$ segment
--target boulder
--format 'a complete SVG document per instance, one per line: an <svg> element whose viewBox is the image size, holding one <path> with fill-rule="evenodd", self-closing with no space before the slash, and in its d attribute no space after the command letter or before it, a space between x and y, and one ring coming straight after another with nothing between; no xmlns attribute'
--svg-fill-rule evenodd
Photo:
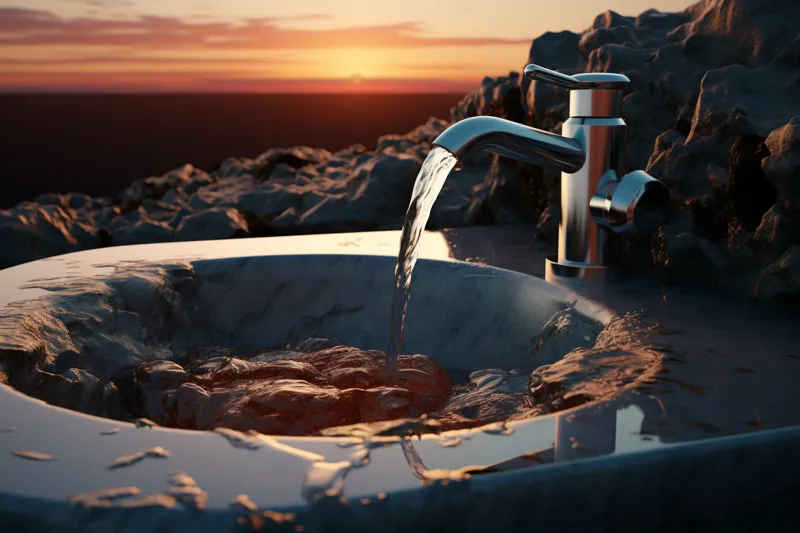
<svg viewBox="0 0 800 533"><path fill-rule="evenodd" d="M595 17L592 25L589 31L593 30L614 28L621 27L630 27L634 25L634 18L624 16L612 10L607 10L607 11Z"/></svg>
<svg viewBox="0 0 800 533"><path fill-rule="evenodd" d="M175 230L175 239L179 241L211 240L232 238L238 236L247 235L248 227L246 220L237 209L229 208L213 208L208 210L185 216Z"/></svg>
<svg viewBox="0 0 800 533"><path fill-rule="evenodd" d="M503 76L495 78L485 77L482 82L480 87L473 93L466 95L455 107L451 109L451 118L453 122L474 116L486 115L489 111L490 107L494 101L502 100L507 92L517 87L520 81L520 76L518 72L510 72L507 76ZM411 140L416 140L412 133Z"/></svg>
<svg viewBox="0 0 800 533"><path fill-rule="evenodd" d="M582 36L579 42L579 48L582 54L588 58L593 51L607 44L615 44L627 46L637 46L641 44L629 24L624 26L605 27L592 30Z"/></svg>
<svg viewBox="0 0 800 533"><path fill-rule="evenodd" d="M141 220L130 225L124 225L111 232L111 242L115 245L129 245L153 243L164 242L171 242L174 238L174 229L165 223L148 220Z"/></svg>
<svg viewBox="0 0 800 533"><path fill-rule="evenodd" d="M795 245L791 247L780 257L760 274L754 290L754 296L758 299L764 301L777 301L796 302L800 301L800 246Z"/></svg>
<svg viewBox="0 0 800 533"><path fill-rule="evenodd" d="M119 194L118 199L122 205L137 205L146 198L159 199L165 195L170 189L182 186L191 188L204 182L208 182L212 179L203 171L188 164L169 172L162 176L155 176L136 181Z"/></svg>
<svg viewBox="0 0 800 533"><path fill-rule="evenodd" d="M793 0L712 0L696 3L696 10L700 11L696 19L690 23L686 31L693 35L708 36L733 54L731 61L751 66L767 64L780 55L797 38L798 32L797 21L800 17L800 4Z"/></svg>
<svg viewBox="0 0 800 533"><path fill-rule="evenodd" d="M697 287L715 288L720 277L722 277L727 265L724 255L717 245L707 240L691 233L669 234L663 228L655 237L657 244L653 251L653 262L660 273L666 281Z"/></svg>
<svg viewBox="0 0 800 533"><path fill-rule="evenodd" d="M39 205L31 203L24 203L6 211L0 209L0 269L18 264L61 254L99 247L102 243L97 229L77 220L59 205Z"/></svg>
<svg viewBox="0 0 800 533"><path fill-rule="evenodd" d="M578 46L582 35L569 31L547 32L533 40L529 52L526 64L534 63L549 69L565 72L570 74L582 71L585 66L585 61ZM522 94L527 94L531 81L523 75L520 79L520 86ZM532 109L526 109L529 114Z"/></svg>
<svg viewBox="0 0 800 533"><path fill-rule="evenodd" d="M762 258L768 262L772 262L792 245L800 245L800 213L788 211L783 204L775 203L764 215L753 236L754 246Z"/></svg>
<svg viewBox="0 0 800 533"><path fill-rule="evenodd" d="M559 228L561 217L561 210L560 205L549 205L542 213L536 227L536 233L537 237L543 240L554 243L558 243Z"/></svg>
<svg viewBox="0 0 800 533"><path fill-rule="evenodd" d="M785 202L794 209L800 209L800 115L796 115L785 125L770 132L765 142L769 155L761 161L763 173L777 192L781 200Z"/></svg>

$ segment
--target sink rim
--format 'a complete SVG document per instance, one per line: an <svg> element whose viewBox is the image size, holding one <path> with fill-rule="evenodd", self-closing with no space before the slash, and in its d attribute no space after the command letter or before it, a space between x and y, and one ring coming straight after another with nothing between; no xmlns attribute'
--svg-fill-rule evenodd
<svg viewBox="0 0 800 533"><path fill-rule="evenodd" d="M613 456L600 456L573 462L525 468L512 472L474 478L470 481L483 490L508 484L508 479L525 480L526 485L531 488L542 481L560 479L575 479L576 474L592 477L601 469L609 474L664 463L664 472L670 472L667 458L675 459L690 454L707 456L709 465L720 463L718 452L724 449L741 449L749 447L756 451L790 440L795 444L800 438L800 426L763 430L756 433L710 438L703 440L669 444L662 451L654 450L627 451ZM18 516L35 516L42 513L53 514L55 520L65 516L62 512L67 503L65 499L48 497L41 494L27 494L9 481L13 476L0 476L0 525L8 513L16 511ZM54 414L60 418L59 422L67 419L65 411L70 414L69 420L91 423L95 427L114 427L126 424L53 406L19 392L7 386L0 386L0 400L6 405L37 403L37 412ZM210 441L216 439L227 453L257 453L234 449L211 432L203 432L165 428L135 430L127 423L129 431L139 432L143 435L177 435L190 432L195 437L201 436ZM3 464L10 465L12 460L29 468L34 476L38 475L37 466L48 467L45 465L13 458L7 452L8 444L7 435L0 434L0 471L9 472ZM540 428L560 417L583 409L590 410L596 403L559 413L522 421L509 423L521 426L528 425L532 428ZM341 440L333 437L277 437L277 439L300 446L305 442L313 441L317 444ZM226 515L232 524L235 516L223 503L207 510L205 516L212 518ZM418 494L424 497L424 488L417 486L390 492L390 497L395 494L403 498ZM157 245L141 245L127 248L137 248L141 254L158 249L157 256L168 249L169 244ZM0 271L0 282L20 276L8 276L9 271L19 274L23 269L14 267ZM42 260L33 263L57 260L63 265L64 260L81 256L82 251L64 256ZM487 267L496 270L535 279L537 284L546 283L539 278L495 267ZM178 507L166 514L187 517L198 514L185 511ZM267 508L289 510L298 507L290 505L263 505L258 502L261 509ZM164 263L177 259L188 259L188 257L176 258L165 255L154 261ZM282 254L263 253L250 255L332 255L328 254ZM569 291L551 285L548 289L569 295ZM258 464L263 468L265 454L258 453ZM335 255L391 255L387 254L337 254L335 247L331 247ZM511 435L500 438L519 441L519 436ZM423 436L421 443L433 441L435 437ZM591 308L606 309L602 305L591 302ZM420 260L439 260L422 255ZM219 258L243 257L243 255L228 255ZM164 515L156 513L156 520L164 519ZM579 303L588 302L585 298L576 298ZM143 511L136 516L152 516ZM271 238L249 240L266 242ZM8 426L0 422L0 431ZM118 437L97 437L104 439L114 439ZM611 319L614 315L610 312L606 318ZM300 506L306 508L307 504L301 502ZM477 430L461 430L465 432L474 432ZM168 463L165 470L172 469ZM465 263L474 266L483 266L470 263ZM97 263L107 264L108 260ZM446 258L443 262L453 262ZM0 411L0 421L3 417ZM135 451L129 448L127 452Z"/></svg>
<svg viewBox="0 0 800 533"><path fill-rule="evenodd" d="M98 435L103 430L118 428L123 435L96 437L100 440L91 445L99 447L95 451L102 452L106 443L120 443L124 446L131 441L124 434L135 435L139 432L152 442L162 444L173 453L183 447L174 443L190 434L192 442L221 441L223 447L231 449L231 453L244 453L231 446L212 431L185 430L163 427L137 430L134 424L82 413L51 405L3 384L0 388L0 402L11 407L6 410L5 416L0 415L0 430L10 426L19 428L15 432L21 439L39 420L43 435L37 438L28 433L29 443L40 446L48 440L43 436L62 432L62 428L79 425L91 427L90 434ZM573 302L578 311L605 324L615 316L607 308L533 276L492 266L452 260L421 257L419 261L420 266L430 263L440 265L456 263L467 272L489 272L511 279L523 279L538 291L543 291L559 301ZM5 435L0 435L0 465L7 463L3 469L9 472L6 483L0 483L0 510L4 507L3 501L33 498L34 505L46 505L53 499L42 496L42 491L26 494L16 485L21 479L20 471L37 472L41 468L47 468L47 464L13 458L8 452L13 449ZM313 436L305 437L269 436L276 441L300 448L315 446L336 451L340 443L354 440L341 437ZM382 262L394 261L393 256L351 253L344 254L304 253L300 254L271 254L250 256L269 260L269 256L280 258L288 257L311 260L333 256L359 257ZM498 424L491 424L480 428L447 431L438 436L424 435L420 442L439 441L443 436L460 435L484 435L487 428ZM217 261L241 259L245 256L221 258L184 257L179 260L194 264ZM552 425L555 415L546 416L507 423L509 427L528 425L544 419L550 420L544 423ZM173 264L179 259L144 261L143 265ZM513 434L499 438L517 440L522 438ZM61 446L57 444L51 447L58 455ZM99 274L74 276L77 278L94 277ZM55 485L63 485L64 480L59 477ZM291 508L279 505L268 508ZM0 271L0 282L6 276ZM0 310L9 306L0 304ZM62 263L61 270L67 270ZM50 422L40 422L48 418ZM393 442L397 438L387 438Z"/></svg>
<svg viewBox="0 0 800 533"><path fill-rule="evenodd" d="M454 263L469 269L498 273L505 277L521 279L534 286L536 290L548 293L552 298L574 306L578 312L606 326L617 316L613 311L599 303L577 294L565 287L555 285L537 277L511 270L484 264L448 259L421 258L417 262L423 269L426 264L445 265ZM186 257L180 259L193 265L197 264L241 260L252 256L267 261L273 258L295 258L299 260L310 260L334 257L339 258L368 258L372 261L394 261L393 256L349 253L341 254L309 253L297 254L269 254L265 255L203 258ZM60 410L71 414L107 422L114 426L125 425L129 427L136 427L132 422L114 420L53 405L26 394L6 384L0 383L0 403L4 394L18 395L33 402L40 403L49 408ZM294 436L278 435L274 438L309 439L318 439L331 441L340 441L342 437L310 436ZM0 310L12 305L47 300L47 294L26 300L10 302L6 305L0 304ZM493 423L466 430L451 430L440 433L443 435L462 434L473 431L479 431L484 427L497 425ZM164 260L143 261L137 265L145 267L175 264L177 260L171 263L165 259ZM204 433L200 430L188 430L159 426L153 430L161 430L198 433ZM90 276L74 276L74 281L89 277L103 279L103 273L97 273ZM508 422L509 426L530 420L525 420ZM0 271L0 282L2 282L4 271ZM64 279L60 276L52 278L55 280ZM46 258L35 262L46 261ZM40 281L48 281L48 277Z"/></svg>

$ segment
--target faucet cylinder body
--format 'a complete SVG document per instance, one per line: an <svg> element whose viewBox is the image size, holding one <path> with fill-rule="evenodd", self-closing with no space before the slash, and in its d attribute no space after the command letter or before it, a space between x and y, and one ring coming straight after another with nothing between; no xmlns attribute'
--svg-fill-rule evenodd
<svg viewBox="0 0 800 533"><path fill-rule="evenodd" d="M608 241L610 234L595 223L590 208L590 201L604 178L619 176L625 174L625 122L619 118L578 118L572 117L563 124L563 134L581 143L587 155L585 163L579 170L573 173L562 172L561 185L561 221L559 229L558 262L566 265L583 266L605 266L608 262Z"/></svg>
<svg viewBox="0 0 800 533"><path fill-rule="evenodd" d="M558 252L556 260L548 260L546 266L546 279L551 282L573 280L601 281L605 279L607 266L611 263L611 242L614 236L596 223L592 214L590 203L598 188L626 173L626 124L621 118L605 117L572 117L565 122L562 128L563 136L577 140L582 146L587 156L584 165L574 173L561 172L561 221L559 225Z"/></svg>

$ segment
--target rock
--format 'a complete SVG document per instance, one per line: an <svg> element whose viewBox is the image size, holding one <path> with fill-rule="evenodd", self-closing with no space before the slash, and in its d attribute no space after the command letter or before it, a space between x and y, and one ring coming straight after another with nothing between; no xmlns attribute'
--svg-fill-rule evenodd
<svg viewBox="0 0 800 533"><path fill-rule="evenodd" d="M650 28L665 33L673 30L688 19L687 13L665 13L661 12L656 9L649 9L638 16L635 20L635 26L638 28Z"/></svg>
<svg viewBox="0 0 800 533"><path fill-rule="evenodd" d="M61 254L99 247L102 242L96 229L78 221L61 207L56 205L40 205L29 203L23 203L7 211L0 210L0 269L14 265Z"/></svg>
<svg viewBox="0 0 800 533"><path fill-rule="evenodd" d="M271 180L292 179L295 175L296 169L293 167L285 163L280 163L273 168L269 175L269 179Z"/></svg>
<svg viewBox="0 0 800 533"><path fill-rule="evenodd" d="M100 412L100 416L113 419L122 420L126 418L127 410L123 399L119 389L114 382L109 382L103 387L102 402L102 407Z"/></svg>
<svg viewBox="0 0 800 533"><path fill-rule="evenodd" d="M567 115L569 98L567 90L549 83L537 81L531 81L528 86L525 101L525 106L529 120L536 128L553 131L558 123L562 121Z"/></svg>
<svg viewBox="0 0 800 533"><path fill-rule="evenodd" d="M303 146L281 149L271 149L257 157L255 161L259 164L263 166L263 172L268 175L274 167L284 164L296 169L311 165L317 165L324 164L333 156L328 150ZM350 149L357 149L354 146Z"/></svg>
<svg viewBox="0 0 800 533"><path fill-rule="evenodd" d="M174 230L166 223L147 220L141 220L131 225L121 227L111 232L111 240L114 245L128 245L152 243L165 242L171 242L174 238Z"/></svg>
<svg viewBox="0 0 800 533"><path fill-rule="evenodd" d="M758 69L749 69L741 65L732 65L708 71L702 79L699 96L691 130L686 143L691 142L694 137L707 137L723 128L729 130L728 135L754 135L765 138L775 129L784 124L792 116L800 113L800 103L797 98L798 89L785 84L785 71L776 67L766 67ZM769 94L769 98L764 98L763 94Z"/></svg>
<svg viewBox="0 0 800 533"><path fill-rule="evenodd" d="M537 237L543 240L554 243L558 242L559 227L561 218L561 212L560 205L550 205L542 213L536 228L537 232Z"/></svg>
<svg viewBox="0 0 800 533"><path fill-rule="evenodd" d="M193 190L205 183L210 183L211 179L204 171L187 164L162 176L155 176L134 182L119 195L119 202L125 206L135 206L145 199L161 199L169 190L179 187L189 190Z"/></svg>
<svg viewBox="0 0 800 533"><path fill-rule="evenodd" d="M634 48L613 43L611 44L605 44L594 49L589 55L587 71L592 72L612 72L626 74L630 71L638 69L651 58L654 50Z"/></svg>
<svg viewBox="0 0 800 533"><path fill-rule="evenodd" d="M193 383L183 383L177 390L175 396L175 412L173 417L179 427L190 429L194 429L198 426L196 420L198 413L202 412L206 403L210 397L210 393L202 387Z"/></svg>
<svg viewBox="0 0 800 533"><path fill-rule="evenodd" d="M475 187L473 191L473 202L471 210L481 206L491 222L496 224L523 225L534 225L538 219L539 215L536 204L542 200L529 185L528 174L532 168L508 159L495 156L481 184Z"/></svg>
<svg viewBox="0 0 800 533"><path fill-rule="evenodd" d="M666 234L663 227L655 237L657 244L653 252L653 260L656 267L667 281L693 286L715 287L727 266L724 256L719 248L714 243L690 233L681 233L676 235Z"/></svg>
<svg viewBox="0 0 800 533"><path fill-rule="evenodd" d="M755 288L754 295L757 299L765 301L777 301L796 302L800 300L800 246L795 245L791 247L778 259L763 271L759 277Z"/></svg>
<svg viewBox="0 0 800 533"><path fill-rule="evenodd" d="M770 155L762 160L761 165L765 176L776 190L781 200L796 209L800 209L800 115L796 115L785 125L772 131L767 138L765 143Z"/></svg>
<svg viewBox="0 0 800 533"><path fill-rule="evenodd" d="M536 366L548 365L554 363L577 348L591 348L594 344L597 337L602 329L602 325L582 315L571 306L554 314L541 330L537 342L532 352L533 361Z"/></svg>
<svg viewBox="0 0 800 533"><path fill-rule="evenodd" d="M444 185L433 206L427 228L432 230L479 224L485 216L482 210L482 202L476 202L475 189L481 187L484 182L486 171L485 167L467 166L463 169L452 171Z"/></svg>
<svg viewBox="0 0 800 533"><path fill-rule="evenodd" d="M160 360L143 361L134 369L133 376L138 400L137 405L140 415L145 417L160 425L169 425L176 410L175 405L177 397L174 391L188 380L188 375L182 367L175 362Z"/></svg>
<svg viewBox="0 0 800 533"><path fill-rule="evenodd" d="M196 210L202 210L211 207L236 207L241 196L262 184L249 174L244 175L221 179L207 186L202 187L189 197L187 203L190 208Z"/></svg>
<svg viewBox="0 0 800 533"><path fill-rule="evenodd" d="M629 26L616 26L614 27L606 27L595 29L583 35L579 42L579 48L582 54L588 58L591 52L607 44L613 44L629 46L637 46L641 43Z"/></svg>
<svg viewBox="0 0 800 533"><path fill-rule="evenodd" d="M611 10L608 10L595 18L591 28L594 30L601 29L608 29L612 28L633 26L634 22L632 18L621 15Z"/></svg>
<svg viewBox="0 0 800 533"><path fill-rule="evenodd" d="M221 162L219 168L214 174L221 179L244 176L254 177L261 173L264 167L260 162L247 158L236 157L227 158Z"/></svg>
<svg viewBox="0 0 800 533"><path fill-rule="evenodd" d="M486 115L494 101L502 100L507 92L517 87L520 81L520 76L518 72L510 72L508 76L502 76L497 78L485 77L481 84L480 88L473 93L466 95L455 107L451 109L451 116L453 123L472 116ZM442 132L438 130L437 135ZM409 139L415 140L413 136Z"/></svg>
<svg viewBox="0 0 800 533"><path fill-rule="evenodd" d="M664 174L666 161L670 151L676 146L683 146L686 137L676 130L668 129L656 138L654 150L646 166L646 171L654 177L659 178Z"/></svg>
<svg viewBox="0 0 800 533"><path fill-rule="evenodd" d="M237 209L227 208L213 208L205 211L184 217L176 229L175 234L175 240L183 241L225 239L248 234L248 225L241 213Z"/></svg>
<svg viewBox="0 0 800 533"><path fill-rule="evenodd" d="M134 377L139 384L158 390L164 390L177 388L181 384L188 379L188 375L180 365L171 361L157 360L152 360L141 363L134 372Z"/></svg>
<svg viewBox="0 0 800 533"><path fill-rule="evenodd" d="M68 398L68 407L74 410L93 415L100 415L104 408L104 386L98 378L83 369L76 368L72 368L61 374L67 381L63 384L67 387L64 393Z"/></svg>
<svg viewBox="0 0 800 533"><path fill-rule="evenodd" d="M547 32L532 41L526 65L534 63L549 69L565 72L569 74L582 71L585 65L579 46L581 35L569 31ZM528 94L528 89L531 82L526 76L520 78L520 88L523 95ZM526 109L527 113L531 113L532 109Z"/></svg>
<svg viewBox="0 0 800 533"><path fill-rule="evenodd" d="M147 198L143 200L139 208L143 211L143 218L150 220L161 222L169 222L174 216L179 207L155 200Z"/></svg>
<svg viewBox="0 0 800 533"><path fill-rule="evenodd" d="M107 206L109 207L104 207L97 211L92 212L91 217L91 221L98 229L107 229L114 219L120 215L121 211L119 207L115 206Z"/></svg>
<svg viewBox="0 0 800 533"><path fill-rule="evenodd" d="M787 211L783 204L775 204L764 215L753 236L754 245L761 256L769 262L773 261L787 250L791 245L800 245L800 214Z"/></svg>
<svg viewBox="0 0 800 533"><path fill-rule="evenodd" d="M769 155L769 151L763 142L763 138L756 136L745 136L737 138L730 150L729 155L727 194L731 206L732 214L746 230L753 231L757 228L765 212L770 209L777 197L777 191L767 179L761 167L762 160Z"/></svg>
<svg viewBox="0 0 800 533"><path fill-rule="evenodd" d="M791 0L714 0L696 3L697 8L702 10L687 30L691 34L711 37L733 53L733 61L746 65L765 65L774 59L789 46L797 36L797 21L800 16L800 4Z"/></svg>

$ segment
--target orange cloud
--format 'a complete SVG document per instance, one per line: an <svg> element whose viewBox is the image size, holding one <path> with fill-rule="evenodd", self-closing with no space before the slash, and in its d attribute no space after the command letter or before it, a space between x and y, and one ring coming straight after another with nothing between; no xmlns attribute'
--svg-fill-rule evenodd
<svg viewBox="0 0 800 533"><path fill-rule="evenodd" d="M145 16L132 20L93 18L64 19L49 12L19 8L0 8L0 45L73 45L128 46L144 49L172 49L184 47L202 47L218 49L322 49L356 47L385 48L402 48L448 46L483 46L530 43L528 39L510 39L487 37L438 37L425 35L423 27L417 22L404 22L396 24L329 29L298 29L284 26L287 19L277 18L250 19L240 24L221 22L188 22L174 17ZM315 15L305 17L318 18L325 15Z"/></svg>

